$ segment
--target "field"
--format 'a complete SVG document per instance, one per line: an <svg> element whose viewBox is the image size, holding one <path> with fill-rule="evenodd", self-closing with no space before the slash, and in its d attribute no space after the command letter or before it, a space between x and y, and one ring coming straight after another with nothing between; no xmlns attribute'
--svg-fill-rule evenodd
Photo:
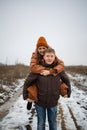
<svg viewBox="0 0 87 130"><path fill-rule="evenodd" d="M1 121L0 128L2 130L8 130L12 129L17 130L27 130L28 127L30 129L32 126L32 130L36 130L37 124L37 119L34 103L31 110L30 111L26 110L26 103L28 103L24 100L23 99L22 95L23 85L25 79L29 73L29 66L27 66L20 64L19 64L11 66L3 65L0 66L0 117ZM65 69L70 79L71 83L72 93L70 98L66 98L60 97L60 99L58 102L58 112L57 117L58 129L61 130L86 130L87 128L87 102L86 98L87 92L87 66L66 66ZM48 122L46 122L46 130L50 129L49 128ZM18 115L17 117L16 119L16 115Z"/></svg>
<svg viewBox="0 0 87 130"><path fill-rule="evenodd" d="M65 70L70 73L75 73L83 75L87 75L87 66L67 66L66 65Z"/></svg>
<svg viewBox="0 0 87 130"><path fill-rule="evenodd" d="M15 82L19 79L23 79L24 78L28 75L29 71L29 66L26 66L22 64L17 64L15 65L0 65L0 86L1 84L8 85L12 85L13 83L14 82ZM75 73L83 75L87 75L87 66L65 66L65 71L71 73Z"/></svg>
<svg viewBox="0 0 87 130"><path fill-rule="evenodd" d="M25 79L25 77L29 74L30 70L29 71L29 66L26 66L22 64L18 64L14 65L0 65L0 105L1 105L6 101L13 95L14 91L18 84L18 80L21 79ZM87 66L66 66L65 69L65 71L72 74L72 75L76 74L87 75ZM75 82L76 84L78 83L76 82Z"/></svg>
<svg viewBox="0 0 87 130"><path fill-rule="evenodd" d="M0 105L1 105L5 102L14 94L14 90L15 90L19 83L19 79L23 79L28 75L29 71L29 66L27 66L20 64L16 64L18 65L8 65L10 66L4 65L0 65Z"/></svg>
<svg viewBox="0 0 87 130"><path fill-rule="evenodd" d="M29 66L27 66L20 64L19 64L11 66L3 65L0 66L0 120L1 118L0 129L3 130L7 130L11 129L18 130L22 130L32 127L32 130L36 130L37 119L34 103L31 110L29 111L26 110L26 103L27 103L24 99L23 101L22 93L24 81L30 71L29 70ZM65 69L70 79L71 83L72 92L71 97L66 99L62 97L60 97L60 99L58 102L58 112L57 116L58 130L86 130L87 128L87 102L86 98L87 92L87 66L66 66ZM48 122L46 122L46 130L48 130L49 129ZM16 115L20 115L17 117L16 119ZM20 120L23 118L25 120Z"/></svg>

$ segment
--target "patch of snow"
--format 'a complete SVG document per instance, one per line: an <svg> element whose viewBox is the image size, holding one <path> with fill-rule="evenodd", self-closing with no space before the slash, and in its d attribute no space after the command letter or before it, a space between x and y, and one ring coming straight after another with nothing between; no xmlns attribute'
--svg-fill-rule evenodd
<svg viewBox="0 0 87 130"><path fill-rule="evenodd" d="M86 75L76 74L72 75L68 73L68 75L70 78L75 80L82 85L87 87L87 76Z"/></svg>
<svg viewBox="0 0 87 130"><path fill-rule="evenodd" d="M71 80L72 91L71 96L70 98L66 98L60 97L58 105L58 114L57 118L58 126L58 130L62 130L62 119L64 122L65 126L67 130L78 130L78 129L82 130L86 130L87 128L87 99L86 92L81 90L76 87L72 81ZM26 109L27 101L23 100L22 94L18 99L13 105L10 109L9 112L0 123L0 126L1 130L11 130L9 129L15 130L19 130L21 129L26 130L26 126L29 126L29 124L32 128L32 130L36 130L37 124L37 115L34 107L34 103L32 109L29 111ZM48 123L46 119L46 130L49 130ZM78 80L78 76L74 78L76 79L74 80ZM59 113L60 109L62 109L62 113ZM23 81L21 81L21 85L23 85ZM19 85L18 87L20 88Z"/></svg>

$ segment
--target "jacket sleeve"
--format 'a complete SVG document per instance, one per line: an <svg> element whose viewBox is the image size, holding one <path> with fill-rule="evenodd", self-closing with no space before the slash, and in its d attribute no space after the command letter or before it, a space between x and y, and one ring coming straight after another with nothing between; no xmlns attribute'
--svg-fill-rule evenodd
<svg viewBox="0 0 87 130"><path fill-rule="evenodd" d="M27 88L35 82L38 76L36 75L38 74L30 73L26 79L25 79L23 87L23 98L25 101L28 97L28 93Z"/></svg>
<svg viewBox="0 0 87 130"><path fill-rule="evenodd" d="M71 94L71 86L69 78L67 74L63 71L60 75L61 76L61 80L68 86L67 94L69 98Z"/></svg>
<svg viewBox="0 0 87 130"><path fill-rule="evenodd" d="M37 57L35 53L32 54L31 61L30 61L30 71L34 73L41 73L42 70L46 70L46 67L44 67L38 64L37 64ZM64 64L62 60L58 59L58 65L53 68L53 69L50 69L49 71L50 71L50 74L56 74L56 73L61 73L64 70ZM47 70L48 70L48 69Z"/></svg>
<svg viewBox="0 0 87 130"><path fill-rule="evenodd" d="M62 72L63 70L64 72L64 62L62 60L58 59L57 58L58 62L58 65L53 68L53 69L57 71L58 74Z"/></svg>
<svg viewBox="0 0 87 130"><path fill-rule="evenodd" d="M42 70L46 69L46 68L38 64L37 63L37 57L35 53L33 53L31 58L30 65L30 71L34 73L39 73L37 74L41 73Z"/></svg>

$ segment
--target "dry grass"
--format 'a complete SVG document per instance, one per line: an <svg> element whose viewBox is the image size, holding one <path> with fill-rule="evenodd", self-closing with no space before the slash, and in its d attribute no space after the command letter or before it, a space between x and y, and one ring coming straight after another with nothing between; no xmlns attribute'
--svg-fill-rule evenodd
<svg viewBox="0 0 87 130"><path fill-rule="evenodd" d="M0 65L0 84L9 85L7 86L12 85L13 82L16 82L17 79L21 79L26 77L28 75L29 71L29 66L26 66L22 64L18 64L14 65ZM65 69L67 72L72 73L76 73L84 75L87 75L87 66L66 66Z"/></svg>
<svg viewBox="0 0 87 130"><path fill-rule="evenodd" d="M9 66L5 65L0 65L0 84L8 85L12 85L13 82L16 82L17 79L21 79L26 77L29 72L29 66L26 66L22 64L17 64L15 65L7 65Z"/></svg>
<svg viewBox="0 0 87 130"><path fill-rule="evenodd" d="M9 99L12 94L13 96L14 90L17 86L15 85L18 85L18 79L24 79L29 73L29 66L26 66L22 64L17 64L15 65L7 65L9 66L5 65L0 65L0 105L1 105ZM5 88L2 86L6 85L8 87Z"/></svg>
<svg viewBox="0 0 87 130"><path fill-rule="evenodd" d="M87 75L87 66L67 66L66 65L65 70L70 73L75 73L85 75Z"/></svg>

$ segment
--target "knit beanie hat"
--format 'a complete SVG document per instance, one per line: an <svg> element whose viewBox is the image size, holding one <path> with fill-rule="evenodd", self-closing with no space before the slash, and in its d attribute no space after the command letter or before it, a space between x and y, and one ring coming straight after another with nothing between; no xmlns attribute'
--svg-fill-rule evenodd
<svg viewBox="0 0 87 130"><path fill-rule="evenodd" d="M36 48L41 47L39 46L44 46L48 48L49 46L47 43L46 39L42 36L38 39L36 46Z"/></svg>

